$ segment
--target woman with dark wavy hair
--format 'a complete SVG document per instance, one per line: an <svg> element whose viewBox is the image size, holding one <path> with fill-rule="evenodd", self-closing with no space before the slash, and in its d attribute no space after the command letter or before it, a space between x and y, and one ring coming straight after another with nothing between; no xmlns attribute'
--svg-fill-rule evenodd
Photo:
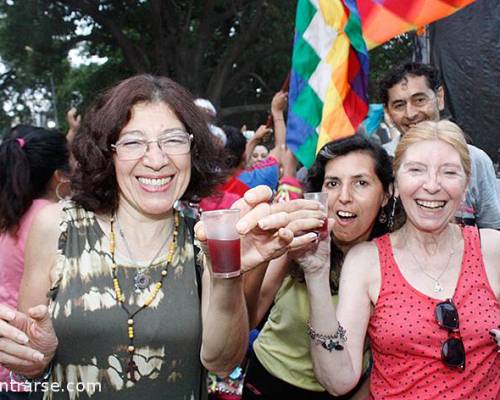
<svg viewBox="0 0 500 400"><path fill-rule="evenodd" d="M255 354L250 360L243 391L243 399L271 399L278 398L309 399L332 399L315 377L311 356L306 324L308 317L309 303L300 253L289 252L287 256L272 262L265 274L256 307L249 305L251 325L255 327L274 300L268 319L253 345ZM390 158L382 147L359 135L328 143L321 150L307 176L307 189L311 192L328 192L328 211L331 233L329 278L323 283L330 286L331 301L336 302L338 297L339 277L345 255L355 244L371 239L388 231L388 222L394 219L389 217L388 202L391 195L393 178ZM369 376L369 353L364 368L364 378L345 398L352 398ZM317 262L313 259L306 260L311 263Z"/></svg>
<svg viewBox="0 0 500 400"><path fill-rule="evenodd" d="M67 390L45 392L45 398L83 398L127 399L159 397L201 399L205 388L201 360L207 368L219 372L230 371L245 353L248 323L241 276L230 279L212 279L209 268L204 268L199 279L193 243L193 224L177 212L174 206L177 200L206 195L223 179L222 159L212 141L202 114L187 91L168 78L139 75L120 82L100 96L84 117L73 144L75 160L72 202L43 209L34 221L27 245L26 268L21 287L18 313L0 305L0 361L15 372L14 379L47 379ZM293 231L285 226L294 217L285 206L272 208L267 203L271 191L261 187L248 194L235 205L240 209L239 231L242 235L242 268L247 269L265 263L295 243ZM198 239L205 238L201 224L197 229ZM241 327L232 334L225 334L237 326ZM306 236L303 240L315 240Z"/></svg>

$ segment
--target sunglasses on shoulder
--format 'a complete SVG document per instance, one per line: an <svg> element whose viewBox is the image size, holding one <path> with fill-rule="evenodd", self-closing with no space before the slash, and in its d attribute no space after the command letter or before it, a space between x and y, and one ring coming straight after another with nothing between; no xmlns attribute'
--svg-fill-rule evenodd
<svg viewBox="0 0 500 400"><path fill-rule="evenodd" d="M437 322L440 327L448 331L448 339L442 344L441 353L442 362L448 367L462 371L465 369L465 348L460 334L459 325L459 318L458 311L452 300L449 299L436 305L435 312L435 317Z"/></svg>

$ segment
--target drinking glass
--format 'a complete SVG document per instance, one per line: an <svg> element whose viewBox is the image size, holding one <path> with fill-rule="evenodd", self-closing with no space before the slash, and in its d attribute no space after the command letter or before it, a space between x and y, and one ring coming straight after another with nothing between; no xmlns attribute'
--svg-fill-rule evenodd
<svg viewBox="0 0 500 400"><path fill-rule="evenodd" d="M239 209L223 209L219 210L203 212L201 217L207 237L208 249L212 267L213 276L219 278L231 278L240 275L241 263L240 236L236 229L236 225L239 219Z"/></svg>
<svg viewBox="0 0 500 400"><path fill-rule="evenodd" d="M328 192L310 192L308 193L304 193L304 199L309 200L314 200L318 202L323 205L325 210L328 216ZM319 237L320 241L328 236L328 217L325 217L323 226L318 230Z"/></svg>

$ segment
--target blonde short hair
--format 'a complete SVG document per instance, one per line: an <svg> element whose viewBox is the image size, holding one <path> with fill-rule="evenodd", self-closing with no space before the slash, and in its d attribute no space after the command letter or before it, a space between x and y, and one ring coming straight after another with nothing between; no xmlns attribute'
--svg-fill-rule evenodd
<svg viewBox="0 0 500 400"><path fill-rule="evenodd" d="M463 168L468 180L471 174L471 162L468 148L463 131L454 123L447 120L439 121L424 121L409 129L402 137L396 149L393 164L394 173L397 174L402 162L402 158L407 150L412 144L427 140L440 140L452 146L459 154Z"/></svg>

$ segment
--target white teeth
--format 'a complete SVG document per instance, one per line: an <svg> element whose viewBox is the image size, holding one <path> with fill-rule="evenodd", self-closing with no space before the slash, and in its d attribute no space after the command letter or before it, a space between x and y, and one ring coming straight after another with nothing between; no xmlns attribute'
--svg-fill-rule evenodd
<svg viewBox="0 0 500 400"><path fill-rule="evenodd" d="M356 216L357 215L350 212L344 211L338 211L337 214L339 217L346 218L351 218Z"/></svg>
<svg viewBox="0 0 500 400"><path fill-rule="evenodd" d="M160 186L165 185L169 182L171 181L172 177L162 178L156 179L140 177L138 179L140 183L147 185L154 186Z"/></svg>
<svg viewBox="0 0 500 400"><path fill-rule="evenodd" d="M444 207L446 203L445 201L428 201L416 200L416 203L420 206L431 209L435 209Z"/></svg>

